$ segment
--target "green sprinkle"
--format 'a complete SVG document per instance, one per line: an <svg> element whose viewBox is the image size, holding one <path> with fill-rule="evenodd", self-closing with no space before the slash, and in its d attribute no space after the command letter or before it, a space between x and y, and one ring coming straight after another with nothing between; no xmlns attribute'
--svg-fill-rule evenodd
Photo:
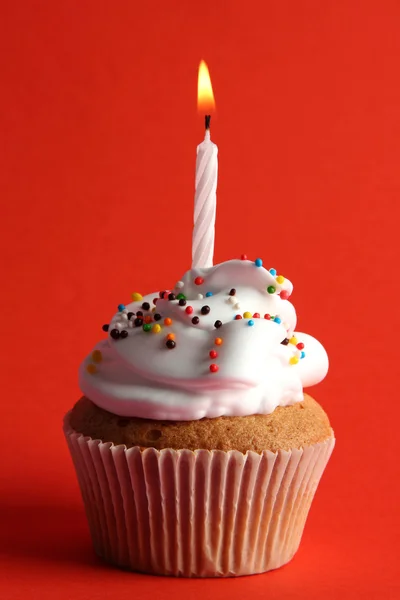
<svg viewBox="0 0 400 600"><path fill-rule="evenodd" d="M145 332L149 332L152 328L151 324L146 323L146 324L143 325L143 329Z"/></svg>
<svg viewBox="0 0 400 600"><path fill-rule="evenodd" d="M276 289L274 286L268 286L267 291L269 291L267 292L271 294L275 293Z"/></svg>

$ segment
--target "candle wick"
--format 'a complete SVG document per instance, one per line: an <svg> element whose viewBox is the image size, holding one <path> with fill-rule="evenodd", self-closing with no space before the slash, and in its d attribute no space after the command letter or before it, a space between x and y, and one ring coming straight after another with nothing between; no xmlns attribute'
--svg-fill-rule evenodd
<svg viewBox="0 0 400 600"><path fill-rule="evenodd" d="M205 129L208 130L210 129L210 125L211 115L205 115Z"/></svg>

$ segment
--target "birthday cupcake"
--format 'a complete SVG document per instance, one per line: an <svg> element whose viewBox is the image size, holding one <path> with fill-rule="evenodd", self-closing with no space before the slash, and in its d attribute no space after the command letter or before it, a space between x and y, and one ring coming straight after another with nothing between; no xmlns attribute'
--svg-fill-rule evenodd
<svg viewBox="0 0 400 600"><path fill-rule="evenodd" d="M178 576L235 576L264 572L287 563L296 552L315 491L334 446L334 435L327 416L317 402L303 392L303 388L320 382L329 370L325 349L314 337L296 331L296 312L289 300L293 284L273 269L265 270L260 259L251 261L244 257L207 268L193 268L172 289L148 295L132 294L132 303L120 306L108 325L103 326L104 336L80 367L80 386L84 395L65 417L64 429L77 473L96 553L115 565L142 572Z"/></svg>

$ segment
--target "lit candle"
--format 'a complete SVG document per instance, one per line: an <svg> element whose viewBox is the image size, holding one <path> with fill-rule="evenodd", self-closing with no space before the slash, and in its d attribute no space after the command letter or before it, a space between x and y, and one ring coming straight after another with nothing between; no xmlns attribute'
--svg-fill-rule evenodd
<svg viewBox="0 0 400 600"><path fill-rule="evenodd" d="M194 224L192 247L192 268L207 268L213 265L216 208L216 195L218 172L218 147L210 140L210 115L206 115L205 120L206 131L204 140L197 148L195 189ZM215 108L212 87L206 62L201 61L199 69L198 84L198 109L207 112Z"/></svg>

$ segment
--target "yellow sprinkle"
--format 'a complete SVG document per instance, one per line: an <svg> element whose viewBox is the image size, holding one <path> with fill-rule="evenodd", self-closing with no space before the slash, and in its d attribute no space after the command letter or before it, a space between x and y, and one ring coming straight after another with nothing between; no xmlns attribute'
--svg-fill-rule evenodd
<svg viewBox="0 0 400 600"><path fill-rule="evenodd" d="M102 360L102 354L100 350L94 350L91 355L92 359L95 363L100 363Z"/></svg>
<svg viewBox="0 0 400 600"><path fill-rule="evenodd" d="M91 363L87 365L86 369L88 373L93 375L94 374L97 372L97 369L95 365Z"/></svg>
<svg viewBox="0 0 400 600"><path fill-rule="evenodd" d="M246 319L248 319L252 317L252 314L249 312L247 311L243 313L243 317Z"/></svg>
<svg viewBox="0 0 400 600"><path fill-rule="evenodd" d="M131 296L133 301L138 301L142 300L143 296L139 293L137 292L133 292Z"/></svg>
<svg viewBox="0 0 400 600"><path fill-rule="evenodd" d="M289 340L289 344L290 343L294 345L297 345L298 341L298 340L295 336L291 336L293 337Z"/></svg>
<svg viewBox="0 0 400 600"><path fill-rule="evenodd" d="M283 276L280 275L276 277L276 279L277 283L282 284L284 283L285 279Z"/></svg>
<svg viewBox="0 0 400 600"><path fill-rule="evenodd" d="M154 326L153 324L152 332L155 333L159 333L161 330L161 326L159 324L155 324Z"/></svg>
<svg viewBox="0 0 400 600"><path fill-rule="evenodd" d="M153 308L152 309L153 314L156 310L156 307L155 307Z"/></svg>
<svg viewBox="0 0 400 600"><path fill-rule="evenodd" d="M299 358L296 356L294 356L290 358L289 362L293 365L298 363L299 362Z"/></svg>

